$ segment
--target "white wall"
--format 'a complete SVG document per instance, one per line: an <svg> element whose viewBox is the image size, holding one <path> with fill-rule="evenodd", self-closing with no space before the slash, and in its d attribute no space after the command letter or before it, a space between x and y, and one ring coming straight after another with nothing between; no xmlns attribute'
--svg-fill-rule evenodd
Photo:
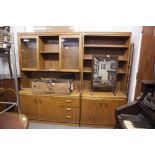
<svg viewBox="0 0 155 155"><path fill-rule="evenodd" d="M141 35L142 27L140 26L117 26L113 27L109 26L76 26L73 28L77 31L85 31L89 32L93 31L97 32L132 32L132 40L131 38L132 44L133 42L135 46L133 56L133 62L131 72L131 80L129 88L129 100L133 102L135 89L136 83L136 76L138 68L139 57L140 49L141 39ZM18 61L18 55L17 38L17 32L28 32L33 31L33 26L22 26L18 27L13 27L14 31L14 35L15 45L16 57ZM1 67L0 68L0 74L9 74L8 66L6 60L4 59L0 59L0 66L3 66ZM18 74L19 72L19 65L17 62Z"/></svg>

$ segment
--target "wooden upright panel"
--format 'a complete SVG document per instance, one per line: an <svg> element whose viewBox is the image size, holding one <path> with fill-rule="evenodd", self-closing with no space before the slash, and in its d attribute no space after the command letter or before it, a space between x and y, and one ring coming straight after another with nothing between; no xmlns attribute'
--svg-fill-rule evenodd
<svg viewBox="0 0 155 155"><path fill-rule="evenodd" d="M142 35L142 39L140 55L139 66L137 76L137 80L135 96L138 96L140 94L141 90L141 80L154 80L153 71L153 61L155 58L155 26L144 26L143 28Z"/></svg>

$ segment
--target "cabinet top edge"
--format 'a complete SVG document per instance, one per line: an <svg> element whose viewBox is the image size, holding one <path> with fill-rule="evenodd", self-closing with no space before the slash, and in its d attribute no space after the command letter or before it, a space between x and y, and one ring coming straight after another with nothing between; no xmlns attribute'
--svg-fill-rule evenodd
<svg viewBox="0 0 155 155"><path fill-rule="evenodd" d="M78 32L21 32L17 33L18 35L19 36L30 36L28 35L33 36L31 35L38 36L51 36L49 35L53 36L66 35L79 35L82 33Z"/></svg>
<svg viewBox="0 0 155 155"><path fill-rule="evenodd" d="M119 36L130 37L132 33L133 32L84 32L84 36Z"/></svg>
<svg viewBox="0 0 155 155"><path fill-rule="evenodd" d="M19 36L52 36L67 35L77 35L92 36L123 36L130 37L132 33L133 32L21 32L17 33L18 35Z"/></svg>

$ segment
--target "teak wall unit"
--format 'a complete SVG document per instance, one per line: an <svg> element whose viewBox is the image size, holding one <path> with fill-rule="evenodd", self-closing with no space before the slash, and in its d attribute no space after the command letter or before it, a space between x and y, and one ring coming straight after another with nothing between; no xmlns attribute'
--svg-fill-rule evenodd
<svg viewBox="0 0 155 155"><path fill-rule="evenodd" d="M127 92L128 76L129 71L130 53L130 40L131 34L129 33L84 33L83 36L83 57L82 88L81 121L81 125L96 126L114 126L115 124L115 109L116 107L126 103L127 101L127 95L126 97ZM91 83L92 65L92 61L93 55L117 55L118 57L118 71L116 87L116 96L111 92L96 92L91 90Z"/></svg>
<svg viewBox="0 0 155 155"><path fill-rule="evenodd" d="M126 92L127 94L128 79L130 56L130 43L131 33L75 33L41 33L37 33L19 33L18 37L19 41L19 55L21 76L20 104L22 113L26 114L31 119L35 120L48 121L62 123L70 123L85 126L91 126L102 127L109 126L113 127L115 123L114 113L116 107L126 103L127 99ZM112 92L91 92L92 58L93 54L106 55L116 55L119 57L116 96L114 96ZM74 89L70 95L56 95L52 94L40 95L34 94L31 90L31 81L42 77L45 78L60 78L73 79Z"/></svg>
<svg viewBox="0 0 155 155"><path fill-rule="evenodd" d="M79 124L80 112L80 101L81 79L81 71L82 65L81 67L82 43L82 37L80 33L73 33L75 34L67 33L23 33L19 35L19 55L20 59L21 79L20 103L22 113L27 115L29 119L44 121L49 121L65 123L70 123ZM62 78L73 79L74 91L69 95L53 95L55 94L40 95L34 94L31 90L31 82L36 79L41 78Z"/></svg>

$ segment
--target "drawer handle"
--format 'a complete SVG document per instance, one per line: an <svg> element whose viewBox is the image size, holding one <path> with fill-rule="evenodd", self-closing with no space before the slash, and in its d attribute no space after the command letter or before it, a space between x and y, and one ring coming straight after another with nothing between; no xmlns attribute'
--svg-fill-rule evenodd
<svg viewBox="0 0 155 155"><path fill-rule="evenodd" d="M66 108L67 111L71 111L73 109L69 108Z"/></svg>
<svg viewBox="0 0 155 155"><path fill-rule="evenodd" d="M70 119L72 117L70 116L66 116L66 118Z"/></svg>
<svg viewBox="0 0 155 155"><path fill-rule="evenodd" d="M71 103L71 100L66 100L66 103Z"/></svg>

